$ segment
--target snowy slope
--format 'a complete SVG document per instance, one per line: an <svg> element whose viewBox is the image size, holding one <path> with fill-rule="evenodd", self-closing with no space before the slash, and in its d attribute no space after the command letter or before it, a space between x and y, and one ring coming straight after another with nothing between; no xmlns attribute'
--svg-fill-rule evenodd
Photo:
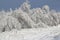
<svg viewBox="0 0 60 40"><path fill-rule="evenodd" d="M59 32L60 28L60 27L54 27L50 28L41 28L33 29L35 28L29 29L23 29L19 31L15 29L9 32L6 32L0 33L0 40L54 40L56 36L59 36L60 34L60 30ZM60 38L59 37L59 39L60 39Z"/></svg>

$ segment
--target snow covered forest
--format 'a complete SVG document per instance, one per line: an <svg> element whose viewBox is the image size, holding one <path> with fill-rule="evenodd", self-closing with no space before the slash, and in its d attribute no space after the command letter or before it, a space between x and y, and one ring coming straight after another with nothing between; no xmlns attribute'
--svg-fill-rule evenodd
<svg viewBox="0 0 60 40"><path fill-rule="evenodd" d="M30 1L27 1L23 3L20 7L15 9L16 10L12 10L11 7L9 11L3 11L5 10L0 11L0 40L60 40L60 12L55 11L57 10L49 9L51 8L47 5L45 5L41 8L32 8L31 10L31 6L29 2Z"/></svg>

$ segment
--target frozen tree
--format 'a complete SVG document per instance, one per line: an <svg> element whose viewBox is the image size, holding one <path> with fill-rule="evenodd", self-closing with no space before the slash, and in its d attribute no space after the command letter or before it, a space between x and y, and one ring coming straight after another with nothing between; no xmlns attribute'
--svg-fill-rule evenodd
<svg viewBox="0 0 60 40"><path fill-rule="evenodd" d="M18 19L20 23L23 23L21 24L25 26L22 27L27 28L25 27L29 28L34 27L34 23L35 24L31 19L29 15L25 12L22 11L22 10L18 10L16 11L11 15L14 17Z"/></svg>
<svg viewBox="0 0 60 40"><path fill-rule="evenodd" d="M21 29L21 25L17 19L11 16L8 16L4 15L4 16L0 21L0 32L9 31L13 29L21 30L19 29ZM1 15L1 17L2 17L2 16Z"/></svg>
<svg viewBox="0 0 60 40"><path fill-rule="evenodd" d="M50 6L46 5L42 7L43 13L46 14L44 13L49 13L50 8L48 7Z"/></svg>
<svg viewBox="0 0 60 40"><path fill-rule="evenodd" d="M32 5L30 5L28 0L25 0L27 1L23 3L20 8L22 9L20 10L24 10L22 11L29 13L31 6Z"/></svg>

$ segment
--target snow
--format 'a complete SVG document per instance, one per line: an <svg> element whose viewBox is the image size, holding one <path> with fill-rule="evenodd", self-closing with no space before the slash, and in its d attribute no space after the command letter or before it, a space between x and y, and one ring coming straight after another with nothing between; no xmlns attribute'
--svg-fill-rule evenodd
<svg viewBox="0 0 60 40"><path fill-rule="evenodd" d="M60 27L54 27L52 28L38 28L34 29L36 28L28 29L23 29L19 31L15 29L11 30L13 31L7 32L8 31L1 33L0 34L0 40L54 40L55 38L54 37L58 36L60 33L59 29L60 31Z"/></svg>
<svg viewBox="0 0 60 40"><path fill-rule="evenodd" d="M17 10L17 8L14 10L13 11L10 7L10 11L7 11L7 12L3 10L1 11L0 12L0 40L60 40L60 12L56 12L56 11L52 9L50 10L49 6L47 5L46 5L41 8L32 8L31 10L31 4L30 6L29 1L24 2Z"/></svg>

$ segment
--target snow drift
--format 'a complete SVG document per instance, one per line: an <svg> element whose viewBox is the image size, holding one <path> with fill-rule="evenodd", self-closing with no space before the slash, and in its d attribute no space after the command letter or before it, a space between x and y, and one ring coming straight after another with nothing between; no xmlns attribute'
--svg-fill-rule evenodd
<svg viewBox="0 0 60 40"><path fill-rule="evenodd" d="M15 8L17 9L15 10L10 9L10 11L3 11L5 10L0 11L0 40L56 40L55 37L56 39L57 37L55 36L58 36L58 37L59 38L57 40L60 40L59 39L60 36L59 36L58 35L60 35L60 27L59 28L60 22L60 12L56 12L55 10L51 9L50 9L48 5L46 5L41 8L35 8L31 9L31 6L28 1L24 2L19 8Z"/></svg>

